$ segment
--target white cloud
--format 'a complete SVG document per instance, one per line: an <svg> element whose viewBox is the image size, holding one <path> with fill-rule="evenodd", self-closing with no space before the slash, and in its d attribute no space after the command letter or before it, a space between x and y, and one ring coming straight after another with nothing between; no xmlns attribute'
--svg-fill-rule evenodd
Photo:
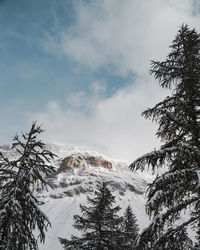
<svg viewBox="0 0 200 250"><path fill-rule="evenodd" d="M102 66L114 65L117 74L125 74L132 72L139 74L146 74L149 68L150 60L154 59L158 60L166 56L168 51L168 47L175 35L179 26L183 23L187 23L193 27L199 28L200 23L200 19L198 15L191 15L194 13L193 0L150 0L127 0L123 1L119 0L104 0L100 1L90 1L90 3L86 3L82 1L75 2L76 16L76 22L69 28L60 32L54 41L55 53L57 54L59 49L60 53L73 59L81 64L89 67L92 69L96 69ZM49 49L53 50L52 43L52 39L49 39ZM45 47L48 48L48 41Z"/></svg>
<svg viewBox="0 0 200 250"><path fill-rule="evenodd" d="M94 70L104 67L114 66L115 74L127 76L130 73L134 73L137 77L135 82L124 88L119 89L114 95L108 98L104 99L96 95L106 90L106 84L104 88L102 83L94 82L90 87L91 95L87 97L86 92L75 93L71 97L71 103L75 106L82 106L83 109L91 112L81 112L72 108L64 109L57 103L50 103L46 112L30 115L35 119L44 124L47 131L46 135L49 141L68 143L70 141L81 141L105 145L110 149L110 153L113 157L130 161L145 152L151 150L159 144L155 137L155 127L151 122L146 120L140 116L141 112L161 100L167 91L161 88L148 79L147 75L150 67L150 60L163 60L169 52L169 47L178 29L182 23L186 23L193 27L199 28L200 24L200 19L198 15L192 15L193 11L192 0L123 0L103 0L86 2L80 1L75 1L76 15L76 22L72 24L70 28L62 31L57 37L49 39L45 45L47 50L71 58L77 62Z"/></svg>
<svg viewBox="0 0 200 250"><path fill-rule="evenodd" d="M63 143L78 142L94 144L100 144L106 146L109 150L109 155L115 158L130 161L141 154L152 149L158 145L158 141L156 140L154 135L155 131L155 126L150 122L141 117L141 111L161 100L166 94L166 90L164 90L153 83L141 80L136 83L120 89L112 96L106 99L101 99L93 101L93 96L88 97L90 104L91 112L88 114L69 108L65 110L56 102L49 103L46 112L29 115L29 120L38 120L38 122L45 125L46 135L46 140L53 142L61 142Z"/></svg>
<svg viewBox="0 0 200 250"><path fill-rule="evenodd" d="M75 108L80 108L85 111L90 112L91 112L91 107L92 107L98 103L100 98L103 98L103 96L105 93L107 89L107 85L106 85L105 81L94 81L89 85L88 89L85 89L85 91L80 91L73 93L75 92L70 93L68 97L67 95L67 101L69 105Z"/></svg>
<svg viewBox="0 0 200 250"><path fill-rule="evenodd" d="M104 94L106 91L107 87L105 83L100 81L96 81L92 83L89 88L94 95L99 96L100 94Z"/></svg>
<svg viewBox="0 0 200 250"><path fill-rule="evenodd" d="M83 91L79 91L81 92L71 93L68 99L68 101L70 104L71 105L75 107L79 107L84 103L86 99L85 100L86 96L85 98L85 92Z"/></svg>

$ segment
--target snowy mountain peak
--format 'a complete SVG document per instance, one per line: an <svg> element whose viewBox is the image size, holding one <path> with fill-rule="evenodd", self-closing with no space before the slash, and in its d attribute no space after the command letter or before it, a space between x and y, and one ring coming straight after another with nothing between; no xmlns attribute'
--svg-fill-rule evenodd
<svg viewBox="0 0 200 250"><path fill-rule="evenodd" d="M147 217L144 210L145 198L145 192L147 185L152 179L152 175L146 175L136 172L132 172L128 169L128 165L125 163L114 161L96 152L88 150L82 147L54 144L48 144L46 147L58 156L51 163L57 170L54 176L49 179L54 189L46 188L45 191L38 190L37 197L40 200L41 208L48 216L52 224L52 227L48 229L46 241L44 245L42 243L39 247L40 250L61 250L62 248L58 241L58 237L69 238L72 234L76 235L77 231L73 227L73 215L81 213L80 212L79 204L87 204L86 197L94 195L97 187L100 183L104 182L108 183L108 187L116 197L116 203L122 208L121 211L122 214L128 205L132 205L133 210L137 217L140 228L144 228L148 221ZM0 151L10 158L17 158L17 152L14 152L9 145L0 147Z"/></svg>

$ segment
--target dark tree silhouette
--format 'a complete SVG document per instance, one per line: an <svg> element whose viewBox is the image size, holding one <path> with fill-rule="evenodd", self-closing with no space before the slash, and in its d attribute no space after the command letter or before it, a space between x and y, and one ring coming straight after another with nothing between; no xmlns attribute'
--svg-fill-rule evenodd
<svg viewBox="0 0 200 250"><path fill-rule="evenodd" d="M138 237L138 233L139 229L137 224L137 220L135 215L132 210L132 209L129 204L129 206L126 209L124 215L122 225L123 241L123 245L124 249L131 250L137 249L136 248L136 238Z"/></svg>
<svg viewBox="0 0 200 250"><path fill-rule="evenodd" d="M88 202L87 206L80 205L82 215L74 215L74 227L83 233L81 237L77 237L72 235L70 240L59 238L60 241L64 249L87 249L100 250L107 249L112 250L123 249L121 245L122 244L121 237L120 225L122 221L122 217L118 217L117 213L121 208L118 206L112 207L115 201L115 197L113 196L105 183L103 183L98 189L94 198L87 197Z"/></svg>
<svg viewBox="0 0 200 250"><path fill-rule="evenodd" d="M163 88L172 88L172 94L153 107L143 112L143 116L157 122L159 126L156 135L160 138L163 143L159 150L155 150L135 160L129 167L133 170L139 169L144 170L145 166L151 166L154 171L156 168L167 167L166 172L155 179L148 189L148 200L146 206L146 210L149 216L153 218L152 222L142 233L138 242L140 249L159 249L163 242L184 231L189 224L193 224L194 227L199 227L200 217L200 124L200 35L195 29L191 29L186 25L182 25L171 46L171 51L164 62L157 62L153 61L150 73L157 79ZM182 212L190 207L191 216L183 222L175 225L174 222L178 221ZM183 240L183 245L174 249L184 249L187 238L186 232L179 235L185 235L185 241Z"/></svg>
<svg viewBox="0 0 200 250"><path fill-rule="evenodd" d="M38 249L37 233L32 231L37 230L39 239L43 243L45 239L45 232L50 224L48 219L38 206L38 201L32 192L36 183L42 187L49 184L44 177L51 175L54 171L53 167L49 165L50 161L55 155L46 149L44 143L37 139L38 135L44 131L34 123L33 123L29 133L22 134L24 140L20 140L18 136L14 136L12 148L18 153L19 157L13 160L9 159L0 152L0 193L1 197L0 202L0 249L5 250L25 250L29 249L34 250Z"/></svg>

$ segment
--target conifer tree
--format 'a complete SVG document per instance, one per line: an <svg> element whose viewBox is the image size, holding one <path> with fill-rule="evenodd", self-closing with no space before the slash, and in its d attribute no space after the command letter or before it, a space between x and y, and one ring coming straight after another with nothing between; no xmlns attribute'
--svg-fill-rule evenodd
<svg viewBox="0 0 200 250"><path fill-rule="evenodd" d="M200 250L200 246L199 242L196 242L192 250Z"/></svg>
<svg viewBox="0 0 200 250"><path fill-rule="evenodd" d="M120 245L122 241L120 239L120 224L122 220L122 217L119 217L117 214L121 207L117 206L113 207L115 201L115 197L113 196L105 183L103 183L98 189L94 198L87 197L87 206L80 205L82 215L74 215L74 227L83 233L81 237L76 237L72 235L70 240L59 238L60 241L64 249L81 249L90 250L88 249L97 250L113 250L122 249Z"/></svg>
<svg viewBox="0 0 200 250"><path fill-rule="evenodd" d="M159 125L156 135L161 139L162 144L160 148L142 156L134 161L130 166L131 170L144 170L145 166L152 167L151 169L167 167L166 173L156 177L154 181L150 185L148 191L148 200L146 206L147 214L152 217L152 223L141 233L138 243L141 249L164 249L159 247L170 238L182 231L191 223L194 227L199 227L200 217L200 117L200 35L195 29L191 29L186 25L182 25L170 47L171 51L164 62L159 62L153 61L150 73L157 79L163 88L172 88L172 94L152 108L145 110L142 115L146 118L150 118ZM190 217L182 222L178 221L182 212L188 208L191 212ZM183 246L176 249L184 249ZM177 222L176 227L174 222Z"/></svg>
<svg viewBox="0 0 200 250"><path fill-rule="evenodd" d="M196 233L197 232L196 238L197 242L196 241L194 249L196 250L200 250L200 219L198 222L197 229Z"/></svg>
<svg viewBox="0 0 200 250"><path fill-rule="evenodd" d="M171 250L193 250L193 244L192 240L188 237L188 235L187 231L185 227L181 227L181 229L176 231L172 234L170 234L165 237L161 237L159 241L160 241L158 246L154 249L164 250L162 249Z"/></svg>
<svg viewBox="0 0 200 250"><path fill-rule="evenodd" d="M37 250L38 248L37 233L33 231L37 229L39 241L44 242L45 238L45 232L50 224L48 219L38 206L38 199L34 196L33 191L36 181L40 183L42 187L49 184L44 177L51 175L54 171L53 167L49 165L50 161L55 156L51 152L45 149L44 143L37 139L38 135L43 131L40 127L33 123L29 133L22 134L24 140L20 140L18 136L15 136L12 148L14 150L18 153L19 157L13 160L9 159L0 152L0 193L1 197L0 202L0 249L5 250Z"/></svg>
<svg viewBox="0 0 200 250"><path fill-rule="evenodd" d="M123 237L123 245L124 249L129 249L131 250L136 249L135 242L138 235L139 227L138 229L137 221L136 217L132 210L131 206L129 205L126 209L124 215L122 225L122 233L124 234Z"/></svg>

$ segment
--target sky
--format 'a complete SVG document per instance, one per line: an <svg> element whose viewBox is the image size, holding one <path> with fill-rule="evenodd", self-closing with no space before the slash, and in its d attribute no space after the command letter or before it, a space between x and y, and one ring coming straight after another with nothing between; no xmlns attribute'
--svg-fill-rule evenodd
<svg viewBox="0 0 200 250"><path fill-rule="evenodd" d="M14 135L23 131L28 131L33 121L37 121L45 130L42 137L46 142L79 145L101 151L111 157L129 162L142 154L152 150L159 146L159 140L155 137L156 125L141 116L141 112L157 103L170 94L170 90L162 89L159 84L149 73L151 65L151 60L160 61L164 60L169 52L169 47L181 25L186 24L200 32L200 2L195 0L68 0L0 0L0 114L1 118L0 127L0 144L11 143Z"/></svg>

